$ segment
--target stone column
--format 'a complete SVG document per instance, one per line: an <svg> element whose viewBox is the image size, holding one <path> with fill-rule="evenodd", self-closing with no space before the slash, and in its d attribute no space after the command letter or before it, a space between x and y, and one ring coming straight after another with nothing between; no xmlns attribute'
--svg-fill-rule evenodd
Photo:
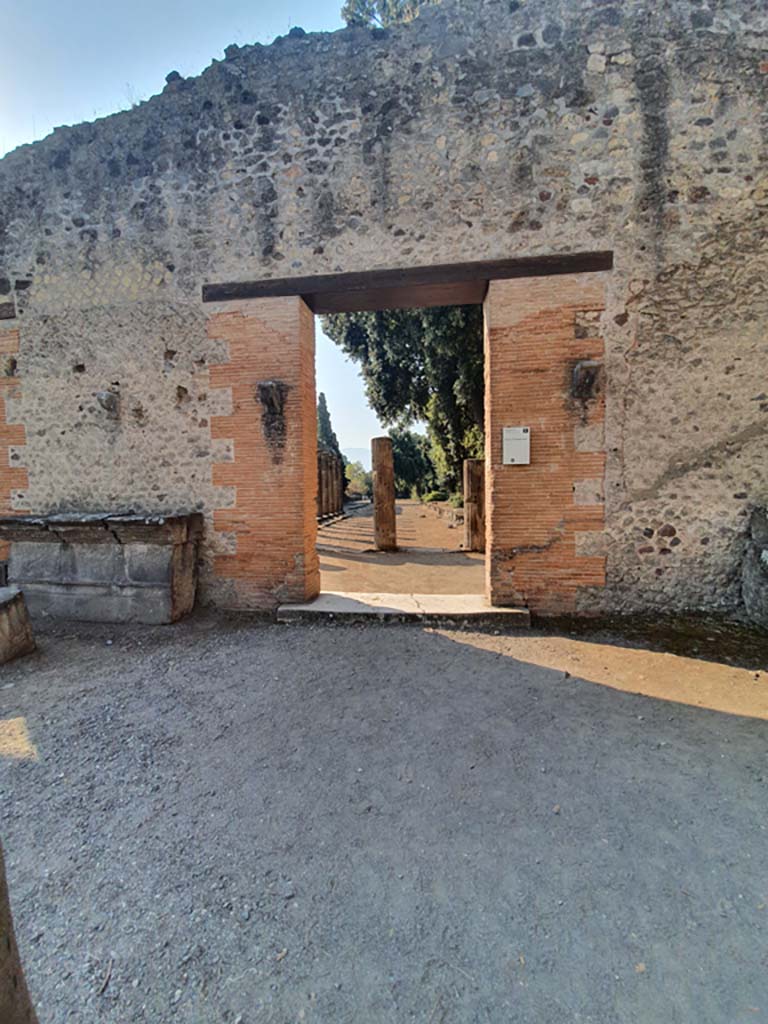
<svg viewBox="0 0 768 1024"><path fill-rule="evenodd" d="M338 464L339 492L339 510L342 514L344 510L344 500L346 484L344 460L339 457Z"/></svg>
<svg viewBox="0 0 768 1024"><path fill-rule="evenodd" d="M470 551L485 552L485 494L485 471L484 460L478 459L466 459L463 466L464 526L464 549Z"/></svg>
<svg viewBox="0 0 768 1024"><path fill-rule="evenodd" d="M333 457L330 453L326 453L326 464L327 504L326 515L333 516L335 512L335 491L333 465Z"/></svg>
<svg viewBox="0 0 768 1024"><path fill-rule="evenodd" d="M31 1003L24 977L15 938L4 866L2 847L0 847L0 1021L4 1024L37 1024L37 1018Z"/></svg>
<svg viewBox="0 0 768 1024"><path fill-rule="evenodd" d="M319 514L322 520L328 515L328 485L327 462L327 456L325 452L321 451L318 456L319 464Z"/></svg>
<svg viewBox="0 0 768 1024"><path fill-rule="evenodd" d="M317 457L317 482L316 511L317 517L322 519L322 496L323 492L322 485L322 453L318 452Z"/></svg>
<svg viewBox="0 0 768 1024"><path fill-rule="evenodd" d="M342 469L342 463L340 458L334 456L334 481L335 503L335 511L338 515L342 512L343 502Z"/></svg>
<svg viewBox="0 0 768 1024"><path fill-rule="evenodd" d="M392 440L388 437L380 437L372 439L372 455L374 502L374 531L376 548L385 551L393 551L397 549L396 530L395 494Z"/></svg>

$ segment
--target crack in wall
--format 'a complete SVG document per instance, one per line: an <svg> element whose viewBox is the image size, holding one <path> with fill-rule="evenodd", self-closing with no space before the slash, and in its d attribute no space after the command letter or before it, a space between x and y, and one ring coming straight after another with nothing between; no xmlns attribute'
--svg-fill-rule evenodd
<svg viewBox="0 0 768 1024"><path fill-rule="evenodd" d="M720 455L727 449L734 445L740 446L751 440L765 436L766 423L754 423L728 438L706 448L683 463L669 467L648 487L630 492L628 498L629 502L644 501L657 497L661 489L667 484L701 468L707 461Z"/></svg>

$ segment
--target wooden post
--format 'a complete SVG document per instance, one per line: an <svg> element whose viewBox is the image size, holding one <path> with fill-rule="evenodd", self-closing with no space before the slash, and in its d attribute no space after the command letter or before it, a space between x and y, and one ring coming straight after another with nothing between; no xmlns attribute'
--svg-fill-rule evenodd
<svg viewBox="0 0 768 1024"><path fill-rule="evenodd" d="M386 551L397 550L396 529L394 473L392 441L389 437L380 437L372 439L372 454L374 505L374 532L376 549Z"/></svg>
<svg viewBox="0 0 768 1024"><path fill-rule="evenodd" d="M36 1024L37 1019L28 994L15 940L3 860L2 848L0 846L0 1020L5 1024Z"/></svg>
<svg viewBox="0 0 768 1024"><path fill-rule="evenodd" d="M476 459L465 459L463 465L464 517L464 549L470 551L485 552L485 465L484 460Z"/></svg>

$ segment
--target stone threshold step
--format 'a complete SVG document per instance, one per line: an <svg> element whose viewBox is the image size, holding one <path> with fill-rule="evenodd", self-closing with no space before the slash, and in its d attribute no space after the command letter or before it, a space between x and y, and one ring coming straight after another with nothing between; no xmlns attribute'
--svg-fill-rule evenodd
<svg viewBox="0 0 768 1024"><path fill-rule="evenodd" d="M450 624L502 625L506 628L529 629L530 615L528 609L490 606L482 594L431 594L322 592L315 600L302 604L284 604L277 609L277 621L283 623L335 621L354 622L370 621L402 623L407 622Z"/></svg>

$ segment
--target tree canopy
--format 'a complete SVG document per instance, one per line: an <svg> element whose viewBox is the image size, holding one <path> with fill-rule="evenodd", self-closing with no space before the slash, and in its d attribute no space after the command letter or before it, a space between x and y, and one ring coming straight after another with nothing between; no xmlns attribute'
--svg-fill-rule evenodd
<svg viewBox="0 0 768 1024"><path fill-rule="evenodd" d="M348 26L380 26L384 27L393 23L411 20L417 13L422 0L346 0L342 9L341 14Z"/></svg>
<svg viewBox="0 0 768 1024"><path fill-rule="evenodd" d="M330 414L325 396L322 392L318 394L317 409L317 431L318 441L321 446L331 451L341 457L341 453L337 437L333 429Z"/></svg>
<svg viewBox="0 0 768 1024"><path fill-rule="evenodd" d="M348 484L347 490L351 493L357 493L369 498L372 494L372 473L366 470L360 461L346 463L345 470L345 474Z"/></svg>
<svg viewBox="0 0 768 1024"><path fill-rule="evenodd" d="M427 422L433 457L443 484L455 488L460 480L463 459L482 456L484 412L483 347L483 319L481 306L455 306L429 309L335 314L323 318L323 327L326 334L360 365L368 401L384 425L406 429L418 420Z"/></svg>
<svg viewBox="0 0 768 1024"><path fill-rule="evenodd" d="M407 427L420 420L427 421L430 446L428 457L440 484L453 488L460 485L463 459L482 456L484 440L483 318L480 306L456 306L431 309L337 314L323 318L324 332L361 366L369 403L384 424L397 428L389 433L401 448L401 464L411 466L414 443L424 448L425 442L408 442L410 454L406 456ZM341 13L348 26L383 26L413 20L421 6L437 0L345 0ZM403 485L411 469L404 468L401 478Z"/></svg>
<svg viewBox="0 0 768 1024"><path fill-rule="evenodd" d="M395 487L398 497L409 497L414 494L420 496L434 489L436 485L436 474L431 455L431 445L427 436L402 428L395 428L388 431L392 441L395 483Z"/></svg>

